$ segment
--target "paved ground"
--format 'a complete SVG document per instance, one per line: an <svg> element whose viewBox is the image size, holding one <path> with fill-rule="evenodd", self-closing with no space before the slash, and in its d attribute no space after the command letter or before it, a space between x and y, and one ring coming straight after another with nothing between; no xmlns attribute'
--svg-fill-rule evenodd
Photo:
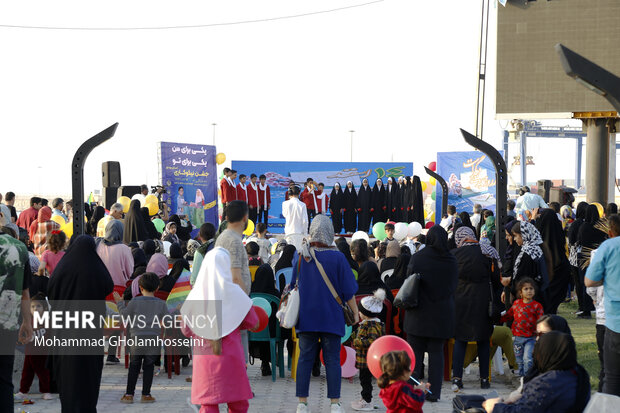
<svg viewBox="0 0 620 413"><path fill-rule="evenodd" d="M181 376L174 376L170 381L164 373L154 379L152 394L157 400L154 405L143 405L138 402L131 405L120 404L119 400L124 393L128 371L121 365L104 367L98 407L98 412L115 413L127 413L158 410L168 412L193 412L187 402L190 392L191 383L184 381L191 373L191 366L181 369ZM259 362L248 369L251 384L256 397L250 401L250 412L276 412L288 413L295 412L297 403L295 396L295 383L287 370L285 379L278 378L275 383L271 381L271 377L261 377ZM311 380L309 404L312 412L329 412L329 402L326 396L327 386L323 368L322 376ZM41 394L32 392L33 405L15 404L15 412L38 413L60 413L60 403L58 399L47 401L41 399ZM437 403L426 403L423 410L428 413L451 412L451 405L454 394L450 389L449 383L444 382L441 401ZM342 402L347 412L351 412L350 403L359 398L360 387L358 377L351 381L342 379ZM496 390L501 395L507 395L516 387L509 378L510 374L502 376L494 372L492 390ZM462 392L466 394L483 394L479 387L477 365L471 365L471 374L465 375L464 382L465 388ZM18 385L24 356L18 353L15 365L14 384ZM386 411L378 396L378 390L375 383L375 400L379 408L375 411ZM36 378L31 390L38 392L38 383ZM139 394L141 383L139 378L136 394ZM223 405L221 411L226 411Z"/></svg>

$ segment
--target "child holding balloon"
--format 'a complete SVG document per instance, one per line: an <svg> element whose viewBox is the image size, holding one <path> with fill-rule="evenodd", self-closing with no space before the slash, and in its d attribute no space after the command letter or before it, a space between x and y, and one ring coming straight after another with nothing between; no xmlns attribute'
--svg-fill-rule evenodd
<svg viewBox="0 0 620 413"><path fill-rule="evenodd" d="M377 289L372 296L364 297L360 302L359 310L361 321L359 327L352 340L352 345L356 351L356 366L360 371L360 381L362 388L360 399L351 403L352 409L358 411L374 410L372 403L372 375L367 364L367 357L368 349L374 341L385 334L385 327L378 317L382 310L386 294L385 290Z"/></svg>
<svg viewBox="0 0 620 413"><path fill-rule="evenodd" d="M384 404L387 408L387 413L422 413L422 409L425 399L425 395L429 388L430 384L421 383L420 385L414 386L408 383L411 373L411 360L406 351L392 351L383 355L380 360L381 369L383 373L378 379L378 385L381 389L380 396Z"/></svg>

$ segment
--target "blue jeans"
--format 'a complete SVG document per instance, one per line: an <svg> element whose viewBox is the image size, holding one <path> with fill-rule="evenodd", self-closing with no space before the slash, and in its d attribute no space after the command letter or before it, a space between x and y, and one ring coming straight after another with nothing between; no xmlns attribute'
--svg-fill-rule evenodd
<svg viewBox="0 0 620 413"><path fill-rule="evenodd" d="M515 336L514 341L514 349L515 355L519 370L519 376L524 376L531 368L533 364L533 354L534 346L536 342L535 337L525 337Z"/></svg>
<svg viewBox="0 0 620 413"><path fill-rule="evenodd" d="M318 332L298 332L300 353L297 367L296 384L296 397L304 398L309 396L309 392L310 378L315 359L320 346L323 351L323 357L325 364L328 389L327 397L331 399L340 399L341 381L340 350L341 344L341 337L335 334Z"/></svg>

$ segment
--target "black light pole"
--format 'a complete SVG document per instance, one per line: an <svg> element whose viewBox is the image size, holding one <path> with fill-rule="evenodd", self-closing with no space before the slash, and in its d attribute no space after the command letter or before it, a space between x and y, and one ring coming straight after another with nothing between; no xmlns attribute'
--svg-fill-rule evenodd
<svg viewBox="0 0 620 413"><path fill-rule="evenodd" d="M72 174L73 224L73 235L84 235L84 191L83 168L86 160L90 153L93 149L114 136L118 123L116 123L84 142L75 153L71 167Z"/></svg>
<svg viewBox="0 0 620 413"><path fill-rule="evenodd" d="M494 147L462 129L460 129L464 139L469 144L487 155L492 162L495 168L496 184L496 228L502 228L505 222L507 215L507 170L505 162L502 156ZM503 231L496 231L495 238L495 245L501 257L503 257L506 249L506 242Z"/></svg>
<svg viewBox="0 0 620 413"><path fill-rule="evenodd" d="M440 184L442 188L442 198L441 213L441 217L436 217L435 219L439 218L439 221L445 215L447 214L448 198L448 186L444 178L435 172L431 170L425 166L425 170L427 174L436 179Z"/></svg>
<svg viewBox="0 0 620 413"><path fill-rule="evenodd" d="M582 119L587 130L586 173L586 202L599 202L604 205L609 201L610 191L610 170L616 169L610 166L610 129L614 130L617 117L609 114L604 117ZM582 85L609 101L616 111L620 113L620 78L561 44L556 44L555 49L559 55L562 66L566 74Z"/></svg>

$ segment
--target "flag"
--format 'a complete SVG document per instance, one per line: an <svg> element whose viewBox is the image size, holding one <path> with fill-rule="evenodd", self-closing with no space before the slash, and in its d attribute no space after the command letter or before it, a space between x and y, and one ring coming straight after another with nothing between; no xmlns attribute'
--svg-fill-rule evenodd
<svg viewBox="0 0 620 413"><path fill-rule="evenodd" d="M187 270L184 269L177 280L166 301L169 311L172 312L181 304L183 303L191 290L190 279L191 273Z"/></svg>
<svg viewBox="0 0 620 413"><path fill-rule="evenodd" d="M87 202L89 205L93 203L95 203L94 197L92 192L91 192L87 200Z"/></svg>

